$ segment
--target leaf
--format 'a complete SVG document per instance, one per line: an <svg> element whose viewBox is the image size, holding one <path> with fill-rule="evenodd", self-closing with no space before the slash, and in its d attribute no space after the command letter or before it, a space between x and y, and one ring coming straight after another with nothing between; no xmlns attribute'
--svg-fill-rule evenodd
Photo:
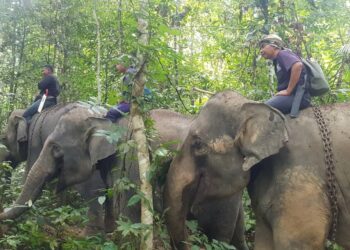
<svg viewBox="0 0 350 250"><path fill-rule="evenodd" d="M103 246L101 250L118 250L118 247L112 242L106 242Z"/></svg>
<svg viewBox="0 0 350 250"><path fill-rule="evenodd" d="M129 199L127 206L129 207L132 206L137 203L141 200L141 196L137 194L133 196Z"/></svg>
<svg viewBox="0 0 350 250"><path fill-rule="evenodd" d="M189 221L186 221L186 225L189 229L191 232L195 232L197 230L198 226L198 225L197 221L193 220Z"/></svg>
<svg viewBox="0 0 350 250"><path fill-rule="evenodd" d="M98 203L101 205L103 205L106 200L106 197L104 196L99 196L98 199Z"/></svg>
<svg viewBox="0 0 350 250"><path fill-rule="evenodd" d="M206 250L212 250L213 249L211 245L207 243L204 244Z"/></svg>
<svg viewBox="0 0 350 250"><path fill-rule="evenodd" d="M155 152L156 155L162 157L163 157L167 156L168 152L169 152L166 148L162 147L160 148L158 148Z"/></svg>

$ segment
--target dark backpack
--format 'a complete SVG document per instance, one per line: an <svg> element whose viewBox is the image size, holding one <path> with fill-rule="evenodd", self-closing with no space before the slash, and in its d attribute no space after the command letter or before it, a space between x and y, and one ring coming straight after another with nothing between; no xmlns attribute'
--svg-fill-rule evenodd
<svg viewBox="0 0 350 250"><path fill-rule="evenodd" d="M306 82L311 96L319 96L324 94L328 92L330 89L329 85L325 76L319 64L314 60L301 58L303 64L305 65L306 69Z"/></svg>

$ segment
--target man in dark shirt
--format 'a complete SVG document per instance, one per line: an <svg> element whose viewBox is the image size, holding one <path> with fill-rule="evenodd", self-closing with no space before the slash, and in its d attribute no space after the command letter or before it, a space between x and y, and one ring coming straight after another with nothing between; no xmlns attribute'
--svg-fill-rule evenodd
<svg viewBox="0 0 350 250"><path fill-rule="evenodd" d="M278 83L277 88L277 93L270 99L265 102L267 104L275 108L279 109L282 113L286 114L290 113L298 86L301 86L305 84L305 78L306 70L300 58L294 53L288 49L284 49L282 39L276 35L266 35L259 43L261 56L267 59L272 60L274 65ZM306 88L301 100L300 105L301 110L310 106L310 94Z"/></svg>
<svg viewBox="0 0 350 250"><path fill-rule="evenodd" d="M46 95L46 99L43 107L44 109L53 105L57 104L57 97L59 94L59 83L57 79L53 74L53 67L50 65L45 65L42 70L43 78L38 84L39 93L36 97L33 104L24 112L23 117L29 122L34 114L38 112L38 109L41 101L44 94Z"/></svg>

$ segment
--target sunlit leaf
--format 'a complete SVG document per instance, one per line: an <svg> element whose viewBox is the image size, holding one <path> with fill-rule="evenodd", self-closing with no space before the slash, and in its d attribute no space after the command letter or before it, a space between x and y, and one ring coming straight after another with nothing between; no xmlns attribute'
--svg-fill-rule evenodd
<svg viewBox="0 0 350 250"><path fill-rule="evenodd" d="M104 204L106 200L106 196L99 196L98 199L99 204L102 205Z"/></svg>

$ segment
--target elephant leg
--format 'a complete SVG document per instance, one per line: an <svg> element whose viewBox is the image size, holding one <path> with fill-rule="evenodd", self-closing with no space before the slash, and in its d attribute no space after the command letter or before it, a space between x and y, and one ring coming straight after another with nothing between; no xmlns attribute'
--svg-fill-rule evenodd
<svg viewBox="0 0 350 250"><path fill-rule="evenodd" d="M326 241L328 230L328 223L324 211L318 214L317 207L313 207L307 208L305 206L304 211L292 211L278 220L277 225L273 227L274 245L276 249L283 249L288 250L297 249L320 250L324 249Z"/></svg>
<svg viewBox="0 0 350 250"><path fill-rule="evenodd" d="M103 233L104 231L104 226L105 228L103 217L104 215L103 206L101 206L96 198L91 201L90 200L89 206L88 213L87 213L89 220L87 224L84 229L83 235L86 236L94 235L98 233Z"/></svg>
<svg viewBox="0 0 350 250"><path fill-rule="evenodd" d="M112 155L101 161L98 165L102 179L104 182L107 190L113 188L113 181L112 174L111 172L113 167L116 162L116 158L115 155ZM115 228L115 223L116 219L115 212L115 202L116 200L115 195L110 196L106 194L105 207L105 231L108 232L113 232Z"/></svg>
<svg viewBox="0 0 350 250"><path fill-rule="evenodd" d="M88 222L84 229L83 236L94 235L98 233L104 232L104 219L103 221L104 215L103 207L98 201L98 197L104 194L103 190L105 186L101 178L99 171L95 171L90 178L86 181L82 183L75 185L74 187L80 194L83 199L87 202L88 206Z"/></svg>
<svg viewBox="0 0 350 250"><path fill-rule="evenodd" d="M272 209L273 216L269 218L275 217L271 221L275 249L283 249L287 250L292 249L297 249L320 250L324 249L329 229L329 220L330 216L329 209L329 202L327 197L323 190L317 182L310 181L302 183L299 179L289 178L290 185L286 190L278 199L278 201Z"/></svg>
<svg viewBox="0 0 350 250"><path fill-rule="evenodd" d="M244 212L243 205L241 202L238 216L236 221L236 225L235 229L231 243L233 245L239 250L247 250L249 249L246 242L245 237L245 233L244 216Z"/></svg>
<svg viewBox="0 0 350 250"><path fill-rule="evenodd" d="M259 250L274 250L273 243L273 238L272 231L262 218L258 217L257 216L256 223L255 234L254 245L254 249Z"/></svg>

